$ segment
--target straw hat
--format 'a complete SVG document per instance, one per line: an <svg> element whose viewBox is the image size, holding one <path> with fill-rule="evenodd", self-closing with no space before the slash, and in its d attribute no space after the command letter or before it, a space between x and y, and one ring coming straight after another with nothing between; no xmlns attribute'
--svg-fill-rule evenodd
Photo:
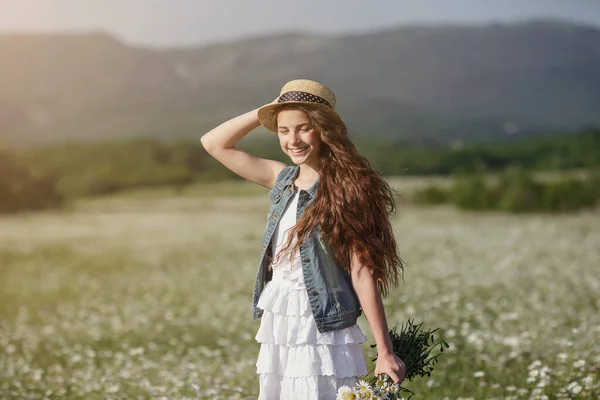
<svg viewBox="0 0 600 400"><path fill-rule="evenodd" d="M268 104L262 107L258 110L258 118L261 124L271 131L277 133L277 116L282 104L297 104L324 111L341 120L342 120L335 110L336 99L332 90L320 83L315 81L302 79L293 80L285 84L281 90L277 103Z"/></svg>

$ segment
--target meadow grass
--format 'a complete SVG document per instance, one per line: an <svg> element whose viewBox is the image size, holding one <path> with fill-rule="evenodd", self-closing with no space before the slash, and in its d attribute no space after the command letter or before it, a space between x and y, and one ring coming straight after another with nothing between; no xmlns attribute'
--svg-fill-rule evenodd
<svg viewBox="0 0 600 400"><path fill-rule="evenodd" d="M179 193L151 190L77 202L64 211L0 217L0 399L198 399L250 399L258 396L254 362L259 349L253 338L259 324L251 318L252 290L268 208L267 190L240 182L195 187ZM385 301L390 325L399 325L410 318L440 329L439 333L450 345L431 376L406 384L423 399L489 399L598 398L600 394L600 214L596 212L557 216L466 213L445 207L421 208L399 204L399 212L393 221L402 256L406 263L405 282ZM362 316L359 323L369 339L364 348L368 361L375 355L368 345L373 342L367 321ZM403 192L401 179L394 182Z"/></svg>

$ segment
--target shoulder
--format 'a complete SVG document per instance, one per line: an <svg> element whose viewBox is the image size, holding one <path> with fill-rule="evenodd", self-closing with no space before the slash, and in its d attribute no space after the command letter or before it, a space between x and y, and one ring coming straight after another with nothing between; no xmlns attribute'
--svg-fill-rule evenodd
<svg viewBox="0 0 600 400"><path fill-rule="evenodd" d="M293 180L297 174L299 166L293 165L288 165L283 168L279 173L276 178L275 185L282 187L287 185L293 182Z"/></svg>

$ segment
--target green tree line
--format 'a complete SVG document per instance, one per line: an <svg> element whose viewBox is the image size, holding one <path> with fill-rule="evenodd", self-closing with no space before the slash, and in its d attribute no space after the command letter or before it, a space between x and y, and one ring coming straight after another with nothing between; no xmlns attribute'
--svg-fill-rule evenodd
<svg viewBox="0 0 600 400"><path fill-rule="evenodd" d="M454 149L448 145L440 146L435 149L411 146L410 143L395 142L365 141L356 144L381 172L388 175L449 175L461 173L490 172L498 172L510 167L519 167L526 170L564 170L584 168L594 168L600 165L600 129L590 129L577 132L528 139L481 143L469 143Z"/></svg>
<svg viewBox="0 0 600 400"><path fill-rule="evenodd" d="M143 187L167 186L180 188L194 182L235 179L235 175L222 166L206 153L197 140L175 141L163 141L156 139L131 139L111 142L69 143L16 151L0 150L0 210L29 209L62 204L62 199L100 195ZM597 168L600 164L600 130L589 129L580 132L530 139L481 144L469 144L457 149L447 145L438 145L434 149L403 141L390 141L362 136L355 141L357 148L371 161L372 165L386 175L443 175L493 172L516 166L526 170L564 170L578 168ZM252 154L286 162L287 158L280 149L276 138L247 138L239 145Z"/></svg>
<svg viewBox="0 0 600 400"><path fill-rule="evenodd" d="M561 177L557 179L545 181L536 180L531 173L522 169L510 167L494 180L483 174L473 174L456 177L449 189L433 185L417 191L413 195L413 202L420 204L440 204L449 203L466 210L492 210L516 213L529 212L569 212L584 209L593 209L600 201L600 172L590 172L583 177Z"/></svg>

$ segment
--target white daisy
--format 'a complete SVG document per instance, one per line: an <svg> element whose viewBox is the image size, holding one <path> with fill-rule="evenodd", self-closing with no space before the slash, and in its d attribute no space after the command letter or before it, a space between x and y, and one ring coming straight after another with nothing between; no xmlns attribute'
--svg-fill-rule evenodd
<svg viewBox="0 0 600 400"><path fill-rule="evenodd" d="M343 386L339 388L337 393L336 400L353 400L357 399L357 397L353 390L349 387L347 386Z"/></svg>
<svg viewBox="0 0 600 400"><path fill-rule="evenodd" d="M356 388L359 393L363 393L371 389L371 387L368 382L367 382L363 380L359 380L359 381L356 386Z"/></svg>

